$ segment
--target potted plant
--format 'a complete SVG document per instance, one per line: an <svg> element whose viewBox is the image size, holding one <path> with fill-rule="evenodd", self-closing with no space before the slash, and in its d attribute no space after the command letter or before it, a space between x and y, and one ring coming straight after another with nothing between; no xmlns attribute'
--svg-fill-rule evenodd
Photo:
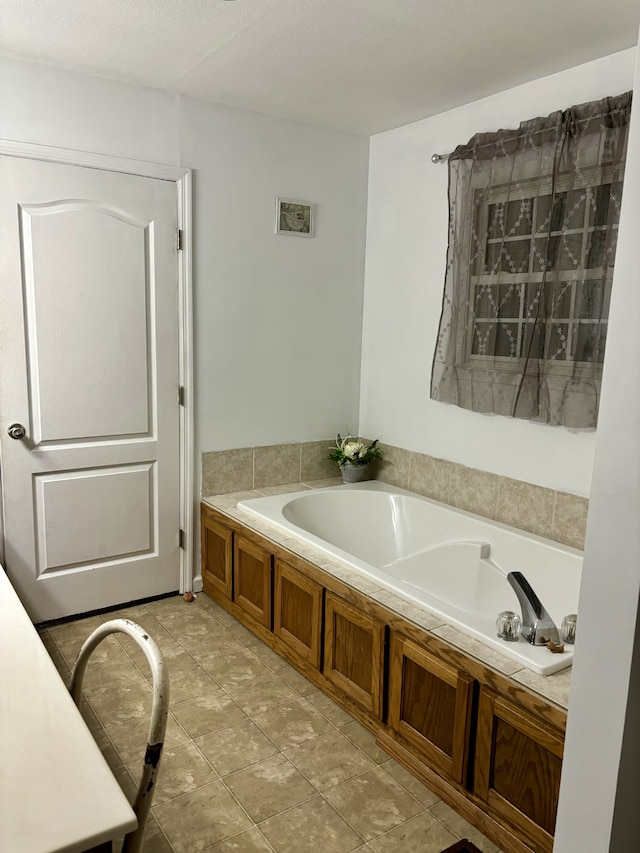
<svg viewBox="0 0 640 853"><path fill-rule="evenodd" d="M330 449L328 458L338 463L342 472L343 482L350 483L363 481L371 478L371 463L382 457L382 452L378 446L378 439L370 443L366 443L350 434L344 437L338 433L335 446Z"/></svg>

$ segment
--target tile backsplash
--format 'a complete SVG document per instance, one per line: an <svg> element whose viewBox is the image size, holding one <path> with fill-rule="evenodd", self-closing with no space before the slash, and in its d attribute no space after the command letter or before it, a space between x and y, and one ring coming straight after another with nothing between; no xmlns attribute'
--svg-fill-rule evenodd
<svg viewBox="0 0 640 853"><path fill-rule="evenodd" d="M588 502L586 498L519 481L390 445L381 444L384 458L377 463L377 479L477 514L580 549L584 548ZM335 463L327 459L329 448L333 446L334 438L319 441L207 452L202 454L202 495L208 496L335 477L340 474Z"/></svg>

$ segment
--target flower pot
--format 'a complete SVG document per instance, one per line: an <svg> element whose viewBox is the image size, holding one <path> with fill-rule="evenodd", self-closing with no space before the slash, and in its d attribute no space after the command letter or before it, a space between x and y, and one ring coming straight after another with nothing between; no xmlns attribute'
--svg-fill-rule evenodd
<svg viewBox="0 0 640 853"><path fill-rule="evenodd" d="M371 464L367 464L363 465L346 465L340 466L344 483L355 483L365 481L371 479Z"/></svg>

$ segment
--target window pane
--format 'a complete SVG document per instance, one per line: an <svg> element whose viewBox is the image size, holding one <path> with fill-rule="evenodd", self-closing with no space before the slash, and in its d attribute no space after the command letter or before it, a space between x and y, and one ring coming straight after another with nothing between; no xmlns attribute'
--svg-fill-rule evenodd
<svg viewBox="0 0 640 853"><path fill-rule="evenodd" d="M471 352L475 355L486 356L492 353L495 346L496 328L496 324L491 322L475 322L473 328L473 339Z"/></svg>
<svg viewBox="0 0 640 853"><path fill-rule="evenodd" d="M586 267L589 269L596 269L605 265L613 265L615 258L615 254L617 238L617 231L610 232L606 230L601 230L592 232L587 235L587 252Z"/></svg>
<svg viewBox="0 0 640 853"><path fill-rule="evenodd" d="M512 274L528 272L531 241L527 239L503 242L488 243L486 253L485 274L495 275L499 272L506 272Z"/></svg>
<svg viewBox="0 0 640 853"><path fill-rule="evenodd" d="M524 319L548 318L559 319L569 319L571 306L572 282L565 282L561 281L527 285Z"/></svg>
<svg viewBox="0 0 640 853"><path fill-rule="evenodd" d="M539 239L534 240L533 272L543 272L552 270L556 268L557 259L560 237L553 236Z"/></svg>
<svg viewBox="0 0 640 853"><path fill-rule="evenodd" d="M476 288L474 311L476 317L489 319L498 317L513 318L520 318L520 297L522 285L518 284L506 284L504 285L481 285Z"/></svg>
<svg viewBox="0 0 640 853"><path fill-rule="evenodd" d="M607 224L608 212L610 202L611 188L611 184L602 184L591 189L590 197L589 218L589 226L603 226Z"/></svg>
<svg viewBox="0 0 640 853"><path fill-rule="evenodd" d="M496 316L498 305L498 286L482 285L476 288L474 311L476 317L483 318L492 318Z"/></svg>
<svg viewBox="0 0 640 853"><path fill-rule="evenodd" d="M622 183L609 184L609 183L596 186L591 189L589 216L589 226L605 226L609 224L618 224L619 220L622 189Z"/></svg>
<svg viewBox="0 0 640 853"><path fill-rule="evenodd" d="M505 222L505 203L498 203L496 204L490 204L488 210L488 221L487 234L489 239L502 238L505 232L504 226Z"/></svg>
<svg viewBox="0 0 640 853"><path fill-rule="evenodd" d="M517 357L518 353L518 323L503 323L501 322L497 324L497 332L495 342L495 356Z"/></svg>
<svg viewBox="0 0 640 853"><path fill-rule="evenodd" d="M519 236L531 234L532 228L532 213L533 199L527 197L526 199L509 201L507 205L506 218L506 236Z"/></svg>
<svg viewBox="0 0 640 853"><path fill-rule="evenodd" d="M568 324L562 323L550 323L548 330L548 342L546 352L546 358L549 360L566 360L568 353Z"/></svg>
<svg viewBox="0 0 640 853"><path fill-rule="evenodd" d="M540 359L544 359L544 331L546 324L541 322L523 324L523 335L521 352L522 356L529 358Z"/></svg>
<svg viewBox="0 0 640 853"><path fill-rule="evenodd" d="M531 233L532 227L532 218L533 198L520 199L489 205L487 234L489 239L527 235Z"/></svg>
<svg viewBox="0 0 640 853"><path fill-rule="evenodd" d="M603 363L604 355L606 336L606 324L592 323L580 323L574 329L574 359L577 361Z"/></svg>
<svg viewBox="0 0 640 853"><path fill-rule="evenodd" d="M588 189L584 188L585 189L573 190L565 194L562 224L561 228L571 230L584 228L585 216L585 207L587 200Z"/></svg>
<svg viewBox="0 0 640 853"><path fill-rule="evenodd" d="M551 231L559 231L562 225L564 206L566 194L559 193L555 195L555 200L552 212L552 195L542 195L537 199L536 210L536 233L548 233L551 224Z"/></svg>
<svg viewBox="0 0 640 853"><path fill-rule="evenodd" d="M587 280L576 285L576 294L575 317L581 319L607 319L608 317L611 292L611 281L604 282L601 280Z"/></svg>
<svg viewBox="0 0 640 853"><path fill-rule="evenodd" d="M536 233L548 233L551 225L551 232L558 232L564 229L574 230L584 228L585 205L587 200L587 189L581 189L560 193L556 193L552 208L552 195L540 196L537 201L536 224Z"/></svg>
<svg viewBox="0 0 640 853"><path fill-rule="evenodd" d="M582 252L583 234L566 234L561 237L558 248L557 268L560 270L572 270L580 268L582 261Z"/></svg>
<svg viewBox="0 0 640 853"><path fill-rule="evenodd" d="M472 348L472 354L482 356L516 357L518 348L518 323L486 322L479 321L474 323L474 330Z"/></svg>

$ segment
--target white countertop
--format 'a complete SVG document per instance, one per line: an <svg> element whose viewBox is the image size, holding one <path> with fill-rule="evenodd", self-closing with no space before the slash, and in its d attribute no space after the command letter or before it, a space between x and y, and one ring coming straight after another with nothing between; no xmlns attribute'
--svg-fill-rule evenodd
<svg viewBox="0 0 640 853"><path fill-rule="evenodd" d="M122 835L136 827L135 815L101 753L2 568L0 566L0 850L9 853L45 853L82 851Z"/></svg>

